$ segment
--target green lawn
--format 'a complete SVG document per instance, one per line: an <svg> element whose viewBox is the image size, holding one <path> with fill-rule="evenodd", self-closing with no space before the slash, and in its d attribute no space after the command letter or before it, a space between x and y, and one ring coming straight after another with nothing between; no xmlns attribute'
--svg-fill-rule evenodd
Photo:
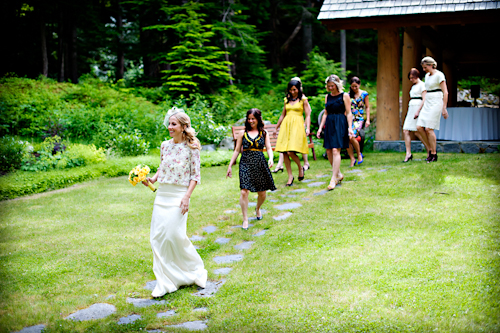
<svg viewBox="0 0 500 333"><path fill-rule="evenodd" d="M208 319L209 332L500 332L500 154L439 154L439 162L430 164L418 160L402 165L403 153L368 153L358 172L348 173L348 161L342 161L342 169L346 177L341 187L324 195L312 195L328 186L308 187L306 182L285 189L286 173L275 176L278 191L267 196L279 202L265 202L265 218L247 232L229 227L240 224L238 166L233 167L234 179L225 179L226 166L202 168L202 182L193 193L188 222L188 235L206 235L206 240L196 243L212 280L226 278L225 284L214 297L201 299L191 295L195 287L187 287L164 297L169 304L138 309L125 301L127 297L149 297L150 291L142 289L146 282L154 279L149 241L149 227L154 195L148 188L131 186L125 177L92 180L70 189L0 202L1 217L0 228L0 332L13 332L27 326L46 324L46 332L120 332L159 328L168 331L164 326L192 320ZM83 322L63 320L67 315L96 303L115 304L117 313L102 320ZM329 174L329 163L320 157L306 174L306 179L328 182L328 178L315 177ZM293 216L281 221L274 221L272 217L283 213L273 206L285 202L298 202L303 206L292 210ZM218 265L212 259L217 255L245 253L243 261L227 265ZM118 318L136 313L142 315L142 320L131 325L116 325ZM240 252L232 247L244 240L257 241L251 249ZM223 277L214 275L213 270L221 267L234 267L229 275ZM175 308L177 316L158 319L156 313ZM280 196L299 187L308 190L295 197ZM218 226L218 231L207 235L201 229L209 225ZM213 242L219 237L230 237L230 243L222 245ZM207 313L193 312L194 307L207 306ZM264 236L255 237L251 235L263 229L268 229ZM230 209L237 210L233 215L223 212ZM422 152L415 158L425 158Z"/></svg>

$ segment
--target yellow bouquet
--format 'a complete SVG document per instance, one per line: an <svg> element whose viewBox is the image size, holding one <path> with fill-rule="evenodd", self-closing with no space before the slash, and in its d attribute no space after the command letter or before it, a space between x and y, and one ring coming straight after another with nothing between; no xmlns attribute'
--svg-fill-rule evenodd
<svg viewBox="0 0 500 333"><path fill-rule="evenodd" d="M145 181L147 176L150 172L150 168L146 165L142 167L138 165L129 172L129 177L128 179L130 183L134 186L140 182ZM156 189L152 183L148 181L148 187L155 193Z"/></svg>

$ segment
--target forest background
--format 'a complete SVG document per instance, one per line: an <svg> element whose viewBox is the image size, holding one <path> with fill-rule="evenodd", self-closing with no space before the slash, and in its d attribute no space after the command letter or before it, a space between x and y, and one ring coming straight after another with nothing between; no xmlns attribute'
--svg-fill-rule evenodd
<svg viewBox="0 0 500 333"><path fill-rule="evenodd" d="M44 128L67 129L59 135L103 145L98 133L132 134L139 130L150 141L158 138L144 126L156 126L158 119L148 125L131 127L127 115L142 109L122 105L123 121L118 124L116 110L112 118L93 121L92 117L107 112L93 108L97 104L105 108L107 99L115 102L127 98L122 95L109 97L101 91L98 98L87 101L83 95L94 94L80 89L87 85L95 87L111 87L122 94L126 93L141 97L155 105L151 109L162 111L176 103L188 109L193 108L209 123L228 125L241 118L249 107L262 108L266 119L275 122L281 112L287 83L292 76L302 77L305 94L312 98L314 123L323 106L325 76L335 73L346 78L346 74L359 75L368 86L376 80L376 30L356 30L348 33L347 44L348 51L347 72L343 72L338 62L332 61L340 58L340 33L329 32L316 18L323 1L310 0L272 1L217 1L101 0L74 2L33 0L3 2L2 7L4 29L16 28L3 36L5 45L12 45L3 52L9 60L1 63L0 73L3 77L1 101L2 114L1 134L44 138ZM54 85L55 81L79 83L79 88L62 85L49 89L51 93L60 93L57 102L51 104L33 97L22 100L12 90L29 94L48 85ZM78 109L93 125L84 133L75 113L62 111L61 103L68 106L68 102L77 102L69 108ZM42 86L32 81L12 80L16 77L36 78L49 77ZM214 133L213 138L202 136L203 143L217 143L221 135ZM136 114L135 118L152 118Z"/></svg>

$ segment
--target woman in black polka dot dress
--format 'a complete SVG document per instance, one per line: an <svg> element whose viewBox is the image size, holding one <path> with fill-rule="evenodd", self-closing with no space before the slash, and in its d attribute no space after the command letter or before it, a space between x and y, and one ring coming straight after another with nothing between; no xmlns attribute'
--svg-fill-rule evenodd
<svg viewBox="0 0 500 333"><path fill-rule="evenodd" d="M243 229L248 230L248 218L247 214L248 208L248 196L249 192L258 192L258 199L256 209L256 214L257 220L261 220L262 216L260 209L266 198L266 190L276 190L270 169L273 165L273 152L268 133L265 131L260 109L253 108L246 112L245 130L239 133L237 139L234 153L227 170L227 177L232 177L232 166L236 160L243 146L243 151L239 166L240 186L241 192L240 201L243 217ZM267 164L263 152L264 147L270 156Z"/></svg>

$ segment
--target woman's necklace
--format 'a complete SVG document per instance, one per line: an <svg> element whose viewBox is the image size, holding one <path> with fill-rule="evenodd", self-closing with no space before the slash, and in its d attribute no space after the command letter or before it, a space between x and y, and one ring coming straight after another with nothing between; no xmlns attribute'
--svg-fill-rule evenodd
<svg viewBox="0 0 500 333"><path fill-rule="evenodd" d="M293 101L292 102L297 100L298 98L298 96L294 98L292 95L289 100L289 101Z"/></svg>

